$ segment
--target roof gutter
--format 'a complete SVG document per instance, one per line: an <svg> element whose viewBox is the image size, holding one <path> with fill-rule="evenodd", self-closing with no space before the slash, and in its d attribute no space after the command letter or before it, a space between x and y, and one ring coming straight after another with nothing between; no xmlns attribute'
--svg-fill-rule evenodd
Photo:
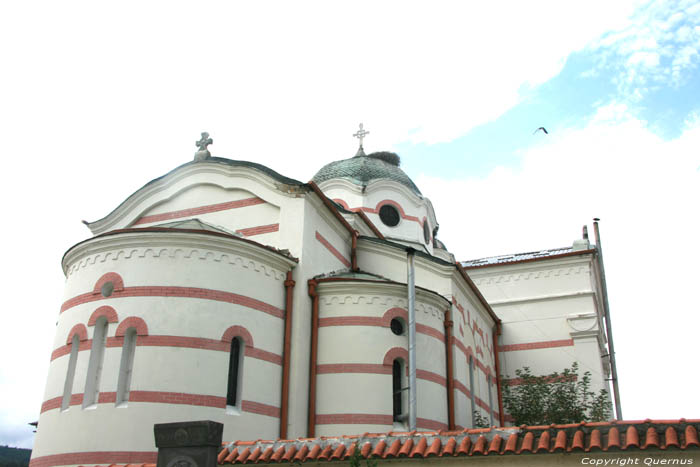
<svg viewBox="0 0 700 467"><path fill-rule="evenodd" d="M615 404L615 412L617 420L622 420L622 416L616 361L609 308L606 279L603 260L602 246L600 240L598 218L594 218L594 230L596 243L597 257L597 261L600 274L600 282L603 299L603 313L606 329L606 334L611 367L613 392Z"/></svg>

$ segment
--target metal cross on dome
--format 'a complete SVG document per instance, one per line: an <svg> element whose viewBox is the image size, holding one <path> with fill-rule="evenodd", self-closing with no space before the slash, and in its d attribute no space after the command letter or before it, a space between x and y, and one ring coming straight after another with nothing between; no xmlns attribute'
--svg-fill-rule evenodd
<svg viewBox="0 0 700 467"><path fill-rule="evenodd" d="M363 146L363 140L366 135L369 134L369 131L365 131L363 127L363 123L359 123L359 131L353 135L353 136L358 138L360 142L360 148L364 147Z"/></svg>

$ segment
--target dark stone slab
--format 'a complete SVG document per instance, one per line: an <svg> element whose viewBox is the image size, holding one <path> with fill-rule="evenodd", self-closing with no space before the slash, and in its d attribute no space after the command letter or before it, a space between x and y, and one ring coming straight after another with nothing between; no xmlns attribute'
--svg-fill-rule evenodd
<svg viewBox="0 0 700 467"><path fill-rule="evenodd" d="M158 454L157 467L217 467L217 456L222 442L223 424L211 421L194 421L192 422L180 422L154 425L155 444L158 448Z"/></svg>

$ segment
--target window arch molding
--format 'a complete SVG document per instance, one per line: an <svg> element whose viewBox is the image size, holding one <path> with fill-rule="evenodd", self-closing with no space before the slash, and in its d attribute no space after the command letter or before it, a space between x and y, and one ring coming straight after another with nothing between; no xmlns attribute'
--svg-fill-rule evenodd
<svg viewBox="0 0 700 467"><path fill-rule="evenodd" d="M95 326L99 318L104 316L108 323L116 323L119 321L117 313L112 307L108 306L101 306L94 311L91 315L88 321L88 326Z"/></svg>
<svg viewBox="0 0 700 467"><path fill-rule="evenodd" d="M112 282L113 286L113 292L119 292L124 290L124 282L121 276L114 272L108 272L100 277L95 284L92 293L95 294L100 294L104 285L109 282Z"/></svg>
<svg viewBox="0 0 700 467"><path fill-rule="evenodd" d="M221 339L222 341L230 344L233 339L237 337L241 338L246 347L254 347L253 337L247 329L242 326L234 325L226 329L223 334Z"/></svg>
<svg viewBox="0 0 700 467"><path fill-rule="evenodd" d="M87 341L88 339L88 334L86 326L80 323L73 326L67 335L66 344L71 344L73 336L77 334L80 342Z"/></svg>
<svg viewBox="0 0 700 467"><path fill-rule="evenodd" d="M226 407L227 413L240 414L240 412L243 401L242 395L243 391L243 375L245 356L249 349L254 349L254 344L252 336L248 330L242 326L234 325L226 329L223 334L221 340L227 344L227 348L229 352L228 373L226 393Z"/></svg>
<svg viewBox="0 0 700 467"><path fill-rule="evenodd" d="M401 347L394 347L387 351L383 359L383 365L388 369L387 373L391 374L391 369L393 365L393 361L398 358L403 359L408 364L408 352L405 348Z"/></svg>
<svg viewBox="0 0 700 467"><path fill-rule="evenodd" d="M148 326L142 318L133 316L127 318L120 322L115 333L115 337L124 337L126 333L129 328L135 328L137 336L148 336Z"/></svg>

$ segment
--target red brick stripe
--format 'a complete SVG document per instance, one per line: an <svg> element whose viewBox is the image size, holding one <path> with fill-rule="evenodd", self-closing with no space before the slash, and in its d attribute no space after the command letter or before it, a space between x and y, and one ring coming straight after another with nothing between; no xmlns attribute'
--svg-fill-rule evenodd
<svg viewBox="0 0 700 467"><path fill-rule="evenodd" d="M335 317L319 318L319 327L342 326L368 326L387 327L390 325L382 318L376 317L354 316L344 316L340 317ZM429 326L421 324L416 324L416 332L433 337L444 343L444 334Z"/></svg>
<svg viewBox="0 0 700 467"><path fill-rule="evenodd" d="M55 409L61 407L62 397L56 397L51 399L47 400L42 403L40 413L42 413L46 411Z"/></svg>
<svg viewBox="0 0 700 467"><path fill-rule="evenodd" d="M390 415L376 414L318 414L316 417L316 424L320 425L337 424L365 424L388 425L393 425L393 417ZM435 430L448 429L448 425L439 421L423 418L416 418L418 428L430 429Z"/></svg>
<svg viewBox="0 0 700 467"><path fill-rule="evenodd" d="M246 237L248 237L267 233L276 232L279 230L279 224L272 224L259 226L240 229L235 231L240 234Z"/></svg>
<svg viewBox="0 0 700 467"><path fill-rule="evenodd" d="M154 335L148 336L138 336L136 340L136 346L178 347L230 352L230 342L225 342L221 340L180 336ZM278 354L250 346L245 346L245 356L254 358L280 365L282 364L282 357ZM70 353L70 345L66 345L58 348L52 352L51 360ZM106 347L122 347L124 337L109 337L106 341ZM79 351L90 349L91 344L91 340L80 343Z"/></svg>
<svg viewBox="0 0 700 467"><path fill-rule="evenodd" d="M278 418L280 417L280 408L265 404L257 402L244 400L242 403L242 411L252 413Z"/></svg>
<svg viewBox="0 0 700 467"><path fill-rule="evenodd" d="M498 347L498 351L501 352L515 351L539 349L560 347L573 346L575 341L572 339L564 339L562 340L557 340L536 342L517 344L513 344L503 345Z"/></svg>
<svg viewBox="0 0 700 467"><path fill-rule="evenodd" d="M332 254L343 264L347 267L351 267L351 263L335 248L331 245L329 241L322 236L317 230L315 234L317 240Z"/></svg>
<svg viewBox="0 0 700 467"><path fill-rule="evenodd" d="M343 364L321 364L317 365L317 374L355 373L382 374L392 374L392 367L380 364L345 363Z"/></svg>
<svg viewBox="0 0 700 467"><path fill-rule="evenodd" d="M226 406L226 397L184 393L156 391L131 390L129 394L129 402L156 403L185 405L211 407L224 409ZM253 401L243 400L241 404L244 412L254 413L279 418L280 408ZM50 410L60 408L62 397L56 397L43 402L41 409L41 413ZM116 403L116 392L100 392L98 399L98 403ZM73 394L71 397L70 405L82 405L83 394Z"/></svg>
<svg viewBox="0 0 700 467"><path fill-rule="evenodd" d="M137 286L133 287L127 287L118 292L115 291L108 299L127 297L167 297L196 298L208 300L218 301L240 305L266 313L279 318L284 317L284 311L274 306L256 299L242 295L233 293L209 289L189 287L163 286ZM76 296L64 302L61 308L61 313L70 308L82 304L107 299L100 294L94 294L91 292Z"/></svg>
<svg viewBox="0 0 700 467"><path fill-rule="evenodd" d="M317 374L335 374L354 373L377 374L392 374L392 366L379 364L345 363L341 364L321 364L317 365ZM439 374L426 370L416 369L416 378L424 380L434 382L446 387L446 379Z"/></svg>
<svg viewBox="0 0 700 467"><path fill-rule="evenodd" d="M429 326L421 324L416 324L416 332L427 335L433 337L437 339L444 344L445 338L444 334Z"/></svg>
<svg viewBox="0 0 700 467"><path fill-rule="evenodd" d="M404 219L416 222L422 225L422 221L418 217L407 215L403 209L399 204L392 200L383 200L378 203L375 208L361 207L347 209L355 212L359 211L367 213L378 214L380 209L383 205L388 204L396 208L399 212L401 217Z"/></svg>
<svg viewBox="0 0 700 467"><path fill-rule="evenodd" d="M344 316L340 317L335 317L319 318L319 327L336 326L351 326L355 325L362 326L376 326L381 327L385 326L383 318L376 317L354 316Z"/></svg>
<svg viewBox="0 0 700 467"><path fill-rule="evenodd" d="M417 417L416 420L417 428L420 428L434 430L446 430L450 427L446 424L435 420Z"/></svg>
<svg viewBox="0 0 700 467"><path fill-rule="evenodd" d="M80 452L57 454L33 458L29 462L30 467L50 467L60 465L73 465L86 464L91 465L132 464L157 463L157 452L125 451L95 451L93 452Z"/></svg>
<svg viewBox="0 0 700 467"><path fill-rule="evenodd" d="M367 424L390 425L394 424L392 415L370 414L316 414L316 425L333 424Z"/></svg>
<svg viewBox="0 0 700 467"><path fill-rule="evenodd" d="M468 361L469 355L469 351L464 345L464 344L453 336L452 335L453 342L456 346L464 355ZM485 375L490 375L491 373L490 369L485 365L477 358L473 354L472 357L474 359L476 368L480 369Z"/></svg>
<svg viewBox="0 0 700 467"><path fill-rule="evenodd" d="M441 385L446 387L447 383L446 378L436 373L426 370L416 369L416 378L433 382Z"/></svg>
<svg viewBox="0 0 700 467"><path fill-rule="evenodd" d="M161 221L208 213L256 205L265 203L265 201L257 197L253 197L234 201L208 205L181 210L147 216L142 217L133 224L136 225Z"/></svg>
<svg viewBox="0 0 700 467"><path fill-rule="evenodd" d="M471 393L467 387L460 381L456 379L454 379L454 387L461 392L468 398L471 398Z"/></svg>
<svg viewBox="0 0 700 467"><path fill-rule="evenodd" d="M51 361L55 360L55 359L65 355L69 354L71 350L71 346L72 345L68 344L55 349L52 353L51 357ZM78 351L89 350L91 347L92 340L87 340L83 341L80 341Z"/></svg>

